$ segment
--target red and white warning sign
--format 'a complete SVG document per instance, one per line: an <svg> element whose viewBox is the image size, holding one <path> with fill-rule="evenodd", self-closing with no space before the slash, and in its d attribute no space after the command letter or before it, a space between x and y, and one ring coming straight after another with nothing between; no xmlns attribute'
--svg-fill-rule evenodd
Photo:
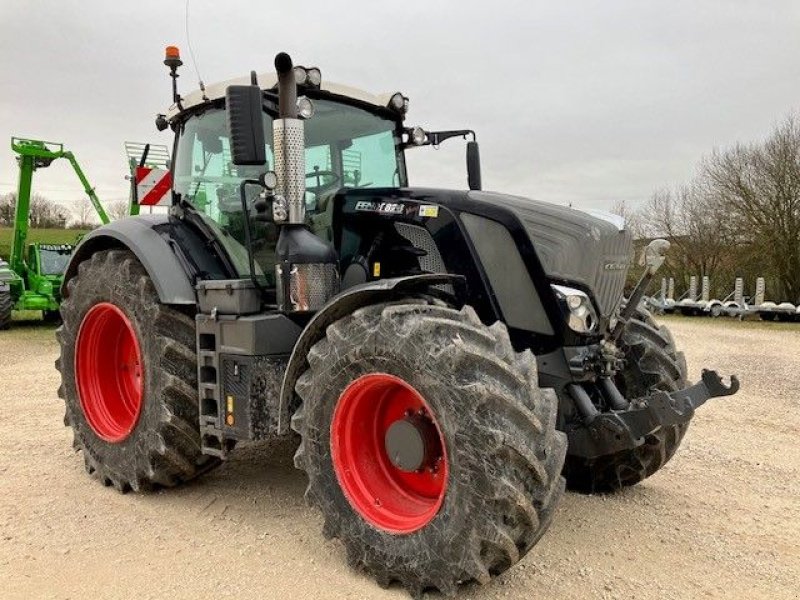
<svg viewBox="0 0 800 600"><path fill-rule="evenodd" d="M161 206L170 204L170 198L169 194L172 184L172 178L169 170L147 167L136 167L136 184L138 203L143 206Z"/></svg>

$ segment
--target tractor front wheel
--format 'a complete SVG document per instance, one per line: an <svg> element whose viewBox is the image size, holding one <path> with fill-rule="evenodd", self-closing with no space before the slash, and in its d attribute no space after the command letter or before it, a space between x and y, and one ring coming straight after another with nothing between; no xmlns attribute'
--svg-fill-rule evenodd
<svg viewBox="0 0 800 600"><path fill-rule="evenodd" d="M75 450L82 450L87 471L120 491L149 489L158 486L172 486L195 477L218 464L217 459L201 454L200 445L194 319L178 310L160 303L153 282L132 253L120 250L100 251L78 266L78 274L68 282L68 293L61 306L63 325L56 331L62 353L56 364L63 380L58 393L66 405L65 424L73 428Z"/></svg>
<svg viewBox="0 0 800 600"><path fill-rule="evenodd" d="M401 304L381 304L363 308L329 326L325 337L308 353L308 368L295 385L301 403L291 425L303 438L294 463L308 475L307 500L323 511L325 535L343 540L351 566L366 570L384 587L396 581L417 597L429 588L453 595L460 583L474 580L483 583L512 566L535 544L548 527L565 484L560 474L565 452L565 437L555 429L557 400L553 391L538 388L535 357L529 352L515 353L502 322L486 328L470 307L460 310L411 299Z"/></svg>
<svg viewBox="0 0 800 600"><path fill-rule="evenodd" d="M658 324L646 309L638 308L624 328L620 341L620 347L625 354L626 366L617 374L616 383L623 395L629 400L642 397L656 390L671 392L687 387L687 366L684 354L676 349L673 337L666 327ZM573 456L567 456L565 471L568 487L572 490L585 493L609 493L639 483L662 468L674 455L688 429L689 423L663 427L645 437L642 444L634 449L626 450L591 459Z"/></svg>

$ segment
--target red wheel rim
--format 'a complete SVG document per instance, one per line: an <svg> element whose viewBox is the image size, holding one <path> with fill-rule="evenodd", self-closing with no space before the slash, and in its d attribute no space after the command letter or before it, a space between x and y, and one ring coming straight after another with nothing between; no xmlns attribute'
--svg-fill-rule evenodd
<svg viewBox="0 0 800 600"><path fill-rule="evenodd" d="M86 314L80 326L76 342L75 369L80 404L89 425L97 436L111 443L120 442L127 438L138 422L143 402L143 379L141 353L137 337L130 321L120 308L110 303L103 302L93 306Z"/></svg>
<svg viewBox="0 0 800 600"><path fill-rule="evenodd" d="M436 516L444 500L448 477L448 462L445 443L439 426L430 408L418 391L398 377L381 373L363 376L350 383L340 396L334 412L331 427L331 446L333 466L340 485L351 506L368 522L377 528L396 534L411 533L424 527ZM410 418L423 419L430 431L424 465L415 471L402 470L392 462L386 449L386 435L393 424Z"/></svg>

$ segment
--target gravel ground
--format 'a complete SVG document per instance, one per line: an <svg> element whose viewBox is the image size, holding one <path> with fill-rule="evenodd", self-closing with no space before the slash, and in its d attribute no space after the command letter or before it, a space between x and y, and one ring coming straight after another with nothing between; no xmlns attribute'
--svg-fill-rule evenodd
<svg viewBox="0 0 800 600"><path fill-rule="evenodd" d="M51 329L21 325L0 335L0 379L3 383L0 450L0 592L3 598L408 598L401 589L382 590L368 578L348 569L340 543L322 539L320 517L303 503L304 476L290 465L291 448L254 445L239 450L225 466L183 488L149 495L121 495L85 475L82 459L71 450L71 432L62 426L63 407L56 397L57 374L52 365L58 351ZM704 320L668 319L680 347L684 349L694 378L704 365L739 374L744 387L736 397L714 401L699 412L678 454L663 470L639 486L612 497L566 494L549 532L521 563L489 586L464 588L462 598L695 598L699 597L798 598L800 585L800 328Z"/></svg>

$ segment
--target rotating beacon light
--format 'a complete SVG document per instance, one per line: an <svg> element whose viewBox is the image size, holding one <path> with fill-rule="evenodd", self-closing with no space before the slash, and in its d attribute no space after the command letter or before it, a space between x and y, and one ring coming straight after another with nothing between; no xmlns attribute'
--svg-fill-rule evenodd
<svg viewBox="0 0 800 600"><path fill-rule="evenodd" d="M163 62L170 70L170 76L172 80L173 103L180 103L180 97L177 91L177 79L179 76L176 69L184 64L183 63L180 57L179 47L170 45L165 48L165 58Z"/></svg>

